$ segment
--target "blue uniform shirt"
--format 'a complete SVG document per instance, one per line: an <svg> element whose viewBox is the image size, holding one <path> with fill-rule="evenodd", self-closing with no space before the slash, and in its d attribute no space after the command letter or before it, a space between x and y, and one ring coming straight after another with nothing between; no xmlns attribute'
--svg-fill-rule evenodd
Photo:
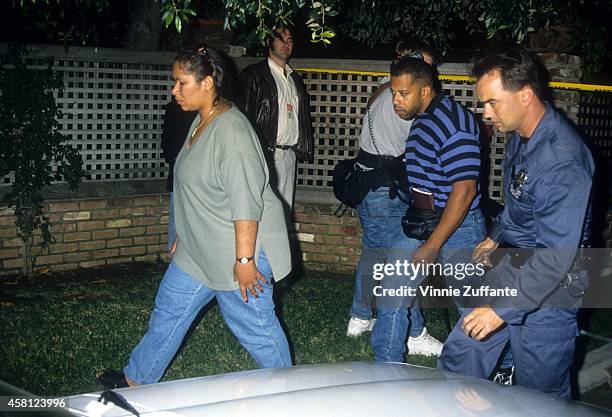
<svg viewBox="0 0 612 417"><path fill-rule="evenodd" d="M576 250L589 233L590 199L594 163L590 152L575 130L548 102L545 114L530 138L526 140L514 133L508 142L503 162L505 207L498 217L490 235L494 241L522 248L537 248L534 254L521 269L514 268L507 262L502 262L489 272L518 289L520 298L528 300L536 306L543 302L546 296L559 287L559 282L572 264ZM519 322L523 316L519 310L495 310L507 322Z"/></svg>

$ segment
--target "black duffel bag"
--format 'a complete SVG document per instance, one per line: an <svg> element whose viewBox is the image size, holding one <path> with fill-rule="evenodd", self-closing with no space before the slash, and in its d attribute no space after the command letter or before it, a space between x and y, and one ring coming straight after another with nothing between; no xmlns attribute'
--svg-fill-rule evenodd
<svg viewBox="0 0 612 417"><path fill-rule="evenodd" d="M339 161L334 168L332 175L333 192L336 198L342 203L347 206L355 208L358 204L362 202L370 190L371 186L368 171L363 171L357 166L358 158L352 158Z"/></svg>
<svg viewBox="0 0 612 417"><path fill-rule="evenodd" d="M410 206L407 210L401 221L403 232L407 237L420 240L427 240L438 224L442 214L442 210L438 209L430 210L425 210Z"/></svg>

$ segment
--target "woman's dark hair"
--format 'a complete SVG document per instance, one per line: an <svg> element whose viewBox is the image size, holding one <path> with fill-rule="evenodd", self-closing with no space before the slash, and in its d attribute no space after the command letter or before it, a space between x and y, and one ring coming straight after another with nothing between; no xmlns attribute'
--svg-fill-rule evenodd
<svg viewBox="0 0 612 417"><path fill-rule="evenodd" d="M190 47L179 52L175 59L175 63L179 63L186 72L193 75L198 82L201 82L205 77L210 76L212 77L218 94L220 94L222 89L225 72L223 60L219 52L212 48L201 45L200 46Z"/></svg>
<svg viewBox="0 0 612 417"><path fill-rule="evenodd" d="M503 87L508 91L515 92L526 86L530 86L538 97L542 99L543 91L540 73L537 63L531 54L524 47L516 47L503 52L486 56L477 61L472 70L473 75L477 80L492 71L499 71Z"/></svg>

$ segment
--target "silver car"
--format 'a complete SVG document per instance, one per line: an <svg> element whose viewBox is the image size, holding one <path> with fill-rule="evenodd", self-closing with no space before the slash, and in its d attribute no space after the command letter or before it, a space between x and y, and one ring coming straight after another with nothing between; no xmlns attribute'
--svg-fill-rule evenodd
<svg viewBox="0 0 612 417"><path fill-rule="evenodd" d="M257 370L166 382L144 386L107 391L102 397L100 392L74 396L67 399L69 410L74 416L105 417L141 415L149 417L208 416L290 417L313 416L381 417L404 416L530 416L545 417L578 416L583 417L612 416L612 412L580 403L562 400L517 386L507 387L483 380L402 363L342 363L335 364L299 366L285 369Z"/></svg>

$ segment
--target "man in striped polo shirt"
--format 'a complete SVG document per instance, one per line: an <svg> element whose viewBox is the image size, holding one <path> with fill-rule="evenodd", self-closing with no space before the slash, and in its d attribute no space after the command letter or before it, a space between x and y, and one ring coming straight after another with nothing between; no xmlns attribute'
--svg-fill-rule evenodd
<svg viewBox="0 0 612 417"><path fill-rule="evenodd" d="M474 115L460 104L439 92L435 70L421 59L405 57L391 63L391 88L394 110L402 119L409 120L414 119L406 145L406 172L413 194L411 209L418 211L416 195L430 202L427 212L436 214L439 218L437 224L428 237L422 237L418 248L405 254L406 258L414 264L432 265L437 261L444 264L470 263L472 251L485 235L485 221L478 207L480 199L479 190L480 153L478 124ZM378 300L378 322L373 334L372 343L376 359L388 361L402 361L401 349L407 329L398 329L400 320L413 300L409 295L402 303L389 300ZM402 282L414 288L425 277L421 275ZM462 283L456 282L454 287L459 287Z"/></svg>

